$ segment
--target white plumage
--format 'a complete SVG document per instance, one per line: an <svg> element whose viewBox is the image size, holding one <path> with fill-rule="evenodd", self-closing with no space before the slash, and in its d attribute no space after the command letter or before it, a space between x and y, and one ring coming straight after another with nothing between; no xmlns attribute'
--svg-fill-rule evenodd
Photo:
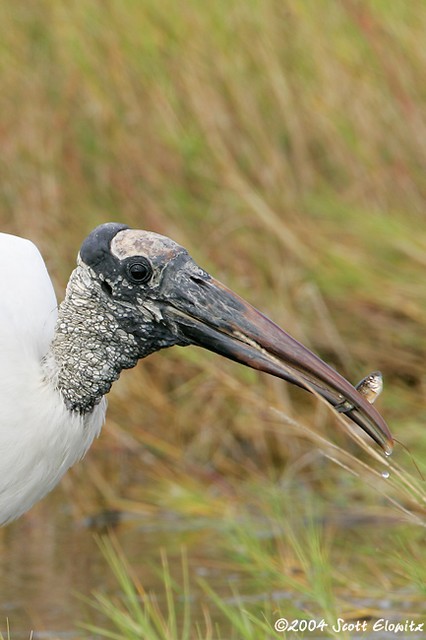
<svg viewBox="0 0 426 640"><path fill-rule="evenodd" d="M46 373L42 366L43 358L47 353L53 338L57 316L57 301L45 264L37 248L28 240L1 233L0 238L0 495L0 524L21 515L53 488L68 469L83 456L100 430L104 420L106 403L102 402L88 415L72 414L66 409L60 393L46 379Z"/></svg>

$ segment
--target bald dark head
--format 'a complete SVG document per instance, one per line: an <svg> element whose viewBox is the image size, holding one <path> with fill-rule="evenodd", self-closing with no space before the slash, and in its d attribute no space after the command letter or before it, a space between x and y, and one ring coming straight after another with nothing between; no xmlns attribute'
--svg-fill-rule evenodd
<svg viewBox="0 0 426 640"><path fill-rule="evenodd" d="M118 232L129 228L128 226L120 223L110 222L98 226L87 236L82 245L80 251L80 256L85 264L93 268L100 264L110 252L111 242Z"/></svg>

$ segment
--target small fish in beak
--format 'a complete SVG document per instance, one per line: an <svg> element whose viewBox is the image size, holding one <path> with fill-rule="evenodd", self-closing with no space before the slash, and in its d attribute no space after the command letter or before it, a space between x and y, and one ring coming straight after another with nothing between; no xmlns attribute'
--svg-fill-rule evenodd
<svg viewBox="0 0 426 640"><path fill-rule="evenodd" d="M372 404L373 404L381 393L383 389L383 379L382 375L380 371L375 371L368 375L359 382L356 386L357 391L362 395Z"/></svg>
<svg viewBox="0 0 426 640"><path fill-rule="evenodd" d="M381 393L383 389L383 377L380 371L374 371L362 379L355 387L358 392L371 404L373 404ZM345 401L335 407L339 412L344 413L353 409L353 405L347 401Z"/></svg>

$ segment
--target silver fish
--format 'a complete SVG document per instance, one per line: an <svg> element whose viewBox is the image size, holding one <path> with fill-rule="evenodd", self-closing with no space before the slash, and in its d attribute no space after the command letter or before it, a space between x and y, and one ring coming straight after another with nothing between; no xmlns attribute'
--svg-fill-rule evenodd
<svg viewBox="0 0 426 640"><path fill-rule="evenodd" d="M371 404L375 402L377 398L383 390L383 377L380 371L374 371L362 379L355 387L358 392ZM340 413L345 413L354 409L354 405L348 401L344 401L335 407Z"/></svg>

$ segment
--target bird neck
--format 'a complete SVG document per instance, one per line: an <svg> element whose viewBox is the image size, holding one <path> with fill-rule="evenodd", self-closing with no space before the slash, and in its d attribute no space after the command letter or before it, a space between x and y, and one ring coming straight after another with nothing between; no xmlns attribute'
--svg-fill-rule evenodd
<svg viewBox="0 0 426 640"><path fill-rule="evenodd" d="M84 270L77 268L73 273L68 284L65 299L59 307L56 328L50 351L47 355L44 363L46 374L60 392L68 409L82 413L90 412L110 389L112 384L119 376L122 369L133 367L139 358L139 350L135 338L121 329L116 319L117 315L114 303L110 303L111 308L106 307L101 291L91 286L85 279L89 277Z"/></svg>

